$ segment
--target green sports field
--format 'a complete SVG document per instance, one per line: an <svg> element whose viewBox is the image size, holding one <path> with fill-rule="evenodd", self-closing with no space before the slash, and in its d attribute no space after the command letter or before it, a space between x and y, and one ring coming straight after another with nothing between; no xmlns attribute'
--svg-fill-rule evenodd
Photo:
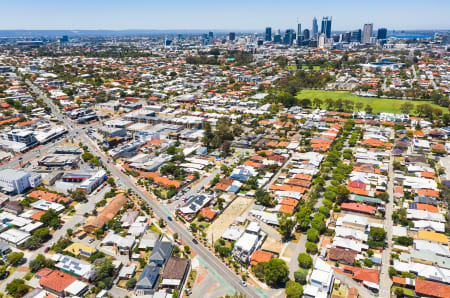
<svg viewBox="0 0 450 298"><path fill-rule="evenodd" d="M445 114L449 109L436 105L429 101L423 101L407 100L384 98L373 98L363 97L357 96L347 91L335 91L313 90L302 90L297 96L297 98L302 99L308 98L313 102L313 98L318 98L323 101L328 98L335 100L339 99L346 100L350 100L355 103L360 102L371 105L375 113L381 112L396 113L401 113L400 108L401 105L406 102L410 102L415 105L427 103L436 108L440 108ZM322 107L323 108L327 107L323 102Z"/></svg>

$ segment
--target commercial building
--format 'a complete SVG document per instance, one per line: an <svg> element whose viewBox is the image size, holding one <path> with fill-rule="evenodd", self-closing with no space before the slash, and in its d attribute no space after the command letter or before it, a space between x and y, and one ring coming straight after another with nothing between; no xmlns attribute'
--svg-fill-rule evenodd
<svg viewBox="0 0 450 298"><path fill-rule="evenodd" d="M272 41L272 28L270 27L266 27L265 32L265 41Z"/></svg>
<svg viewBox="0 0 450 298"><path fill-rule="evenodd" d="M82 189L85 193L89 194L95 189L102 183L106 180L106 173L103 169L101 170L100 170L89 178L83 181L78 187L78 189Z"/></svg>
<svg viewBox="0 0 450 298"><path fill-rule="evenodd" d="M371 23L369 24L365 24L363 30L363 38L362 43L366 44L370 44L371 43L371 39L373 31L373 24Z"/></svg>
<svg viewBox="0 0 450 298"><path fill-rule="evenodd" d="M324 33L327 39L331 37L331 32L332 18L330 17L323 17L321 27L321 33Z"/></svg>
<svg viewBox="0 0 450 298"><path fill-rule="evenodd" d="M40 185L42 181L41 175L37 173L31 173L18 169L9 168L0 170L0 189L8 193L18 194L31 187L35 187Z"/></svg>
<svg viewBox="0 0 450 298"><path fill-rule="evenodd" d="M387 38L387 29L385 28L379 28L377 34L377 38L378 40L382 40Z"/></svg>

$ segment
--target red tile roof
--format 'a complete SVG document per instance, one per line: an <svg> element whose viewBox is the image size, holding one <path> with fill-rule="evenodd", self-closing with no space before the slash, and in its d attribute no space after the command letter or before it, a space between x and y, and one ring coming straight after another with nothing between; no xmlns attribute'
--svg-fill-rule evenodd
<svg viewBox="0 0 450 298"><path fill-rule="evenodd" d="M44 276L43 275L39 281L39 284L43 287L53 290L59 293L61 293L71 284L78 279L71 275L69 275L60 271L55 270L50 273Z"/></svg>
<svg viewBox="0 0 450 298"><path fill-rule="evenodd" d="M419 279L415 279L415 290L416 294L424 295L434 297L446 298L450 298L450 285L440 283L436 282L423 280Z"/></svg>
<svg viewBox="0 0 450 298"><path fill-rule="evenodd" d="M344 271L350 271L352 274L353 279L362 281L366 281L379 284L378 283L379 279L379 271L374 269L361 268L357 267L348 266L344 266Z"/></svg>
<svg viewBox="0 0 450 298"><path fill-rule="evenodd" d="M341 209L353 211L370 214L375 214L377 209L376 207L363 204L355 203L342 203L341 205Z"/></svg>
<svg viewBox="0 0 450 298"><path fill-rule="evenodd" d="M267 252L259 250L258 250L254 252L251 257L250 262L251 265L255 265L259 263L260 262L267 262L274 257L274 254L272 253Z"/></svg>

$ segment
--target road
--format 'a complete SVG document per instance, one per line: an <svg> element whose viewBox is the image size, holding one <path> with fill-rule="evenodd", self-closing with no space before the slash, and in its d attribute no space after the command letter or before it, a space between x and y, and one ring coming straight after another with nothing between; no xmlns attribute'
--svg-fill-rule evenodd
<svg viewBox="0 0 450 298"><path fill-rule="evenodd" d="M214 275L228 288L231 293L239 292L244 294L248 297L262 297L255 290L249 287L244 287L240 284L241 279L212 254L208 249L201 245L192 243L193 237L181 224L175 221L171 221L167 220L166 226L173 232L178 234L205 264L205 266L209 271L213 271ZM151 199L141 188L137 187L133 181L114 166L109 163L109 158L104 155L94 143L88 138L83 130L77 130L77 138L87 145L91 153L97 152L100 159L106 168L115 176L119 178L126 187L133 190L136 194L147 202L155 214L160 218L167 218L168 214L167 209L163 208L159 203ZM46 104L52 109L54 116L63 122L69 131L73 131L74 128L67 118L63 116L53 102L47 98L44 93L29 81L26 82L33 90L35 94L39 94Z"/></svg>
<svg viewBox="0 0 450 298"><path fill-rule="evenodd" d="M389 297L392 284L392 282L389 276L388 271L390 263L391 252L392 238L392 228L393 224L392 219L393 206L394 196L394 175L393 162L394 158L391 152L390 156L389 167L389 179L387 191L389 195L389 200L386 206L386 210L384 223L384 227L386 232L386 236L387 246L383 251L382 258L382 264L379 284L380 286L380 297Z"/></svg>

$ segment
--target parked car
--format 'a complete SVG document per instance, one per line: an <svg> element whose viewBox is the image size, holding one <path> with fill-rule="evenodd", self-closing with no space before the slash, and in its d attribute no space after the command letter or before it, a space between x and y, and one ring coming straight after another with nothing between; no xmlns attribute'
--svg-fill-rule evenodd
<svg viewBox="0 0 450 298"><path fill-rule="evenodd" d="M50 249L50 247L46 247L44 250L44 253L47 253Z"/></svg>
<svg viewBox="0 0 450 298"><path fill-rule="evenodd" d="M194 244L198 244L198 242L196 238L193 238L192 241Z"/></svg>

